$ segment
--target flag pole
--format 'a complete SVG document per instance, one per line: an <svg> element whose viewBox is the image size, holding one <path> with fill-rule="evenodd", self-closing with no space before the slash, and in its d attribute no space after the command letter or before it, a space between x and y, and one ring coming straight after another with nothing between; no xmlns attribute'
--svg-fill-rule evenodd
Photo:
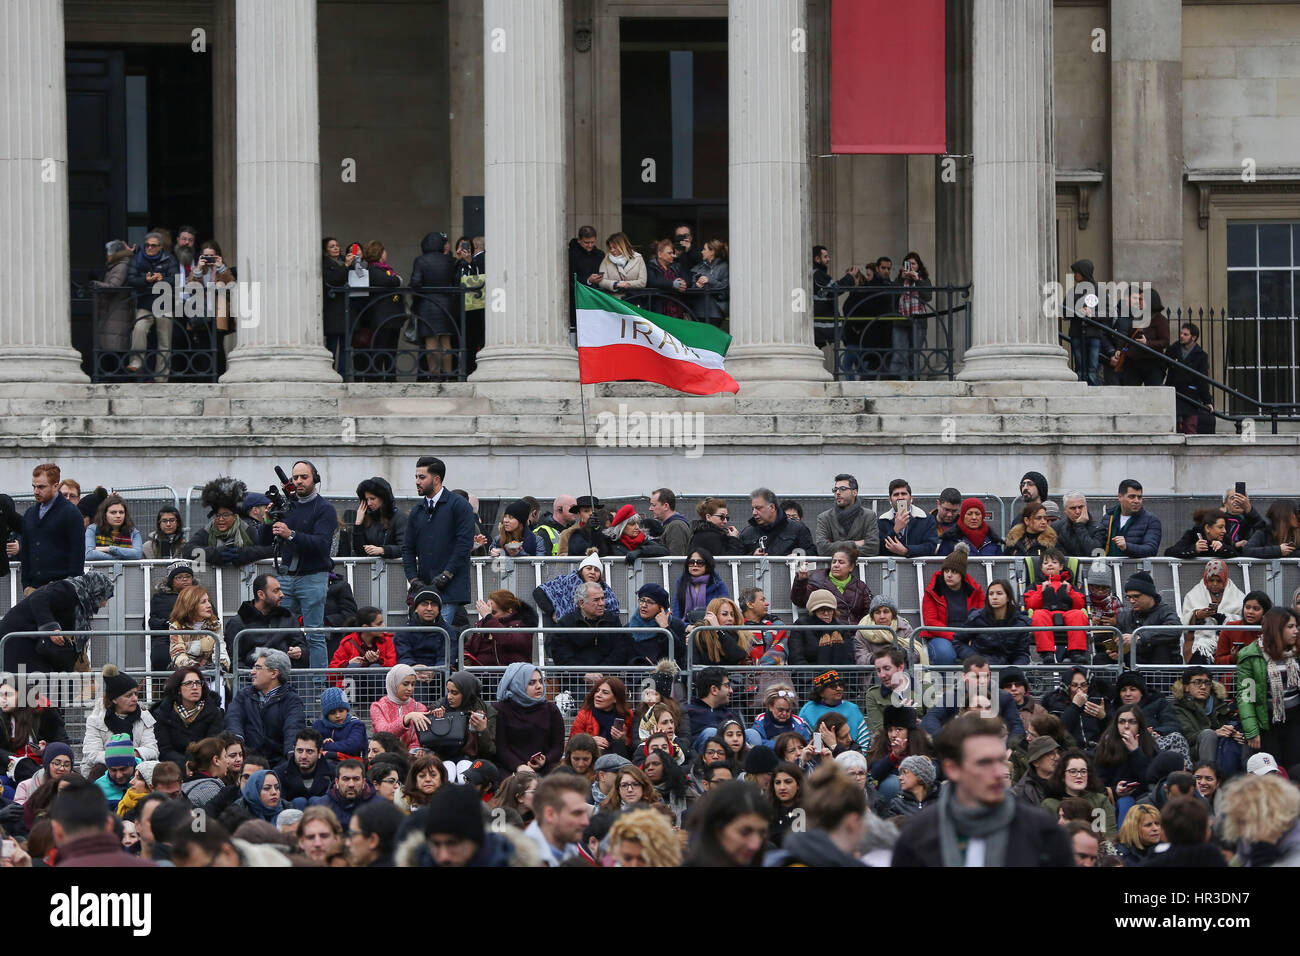
<svg viewBox="0 0 1300 956"><path fill-rule="evenodd" d="M588 445L587 440L587 425L585 411L585 398L582 381L580 359L579 362L579 379L578 383L582 426L582 445L588 481L588 490L593 506L597 499L594 494ZM572 283L571 294L576 302L576 287L579 279L576 274L571 274ZM577 328L578 318L576 307L574 312L575 330L575 340L577 337Z"/></svg>

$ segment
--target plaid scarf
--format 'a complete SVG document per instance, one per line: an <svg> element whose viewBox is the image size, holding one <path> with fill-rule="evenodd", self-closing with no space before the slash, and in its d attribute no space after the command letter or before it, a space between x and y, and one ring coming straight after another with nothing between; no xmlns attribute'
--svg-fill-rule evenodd
<svg viewBox="0 0 1300 956"><path fill-rule="evenodd" d="M124 533L121 529L114 532L110 529L97 529L95 536L96 547L107 546L115 546L128 548L132 547L132 536L129 531Z"/></svg>
<svg viewBox="0 0 1300 956"><path fill-rule="evenodd" d="M1286 723L1285 690L1300 687L1300 666L1294 653L1289 653L1280 661L1269 660L1267 665L1268 691L1270 711L1270 724Z"/></svg>
<svg viewBox="0 0 1300 956"><path fill-rule="evenodd" d="M178 701L174 706L175 711L181 719L184 725L188 727L200 714L205 703L201 700L192 708L186 708Z"/></svg>

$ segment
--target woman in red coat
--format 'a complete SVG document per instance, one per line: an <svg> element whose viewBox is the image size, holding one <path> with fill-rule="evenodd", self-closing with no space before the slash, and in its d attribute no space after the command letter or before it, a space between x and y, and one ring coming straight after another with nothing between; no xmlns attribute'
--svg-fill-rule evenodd
<svg viewBox="0 0 1300 956"><path fill-rule="evenodd" d="M604 677L589 692L572 725L570 736L585 733L594 738L602 754L609 752L628 757L630 748L630 742L634 741L634 720L632 708L628 705L625 684L617 677Z"/></svg>
<svg viewBox="0 0 1300 956"><path fill-rule="evenodd" d="M984 590L967 573L967 551L958 548L946 557L940 569L932 577L924 593L922 603L922 615L924 627L916 636L925 639L931 664L938 665L957 663L952 632L935 628L965 626L969 615L986 604Z"/></svg>

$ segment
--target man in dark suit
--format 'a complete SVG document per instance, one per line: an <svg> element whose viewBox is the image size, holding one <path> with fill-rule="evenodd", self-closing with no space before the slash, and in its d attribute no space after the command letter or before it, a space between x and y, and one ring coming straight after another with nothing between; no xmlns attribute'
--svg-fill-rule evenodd
<svg viewBox="0 0 1300 956"><path fill-rule="evenodd" d="M475 516L470 503L445 487L445 464L435 456L424 456L418 460L416 470L416 491L425 499L411 509L402 550L403 568L409 584L415 586L432 586L443 598L441 613L443 621L450 626L458 608L470 600L470 554L473 547Z"/></svg>
<svg viewBox="0 0 1300 956"><path fill-rule="evenodd" d="M84 525L79 509L58 493L60 470L56 464L41 464L34 469L32 480L34 503L24 514L21 541L8 542L5 549L8 557L20 557L25 594L50 582L80 575L84 569L85 539Z"/></svg>

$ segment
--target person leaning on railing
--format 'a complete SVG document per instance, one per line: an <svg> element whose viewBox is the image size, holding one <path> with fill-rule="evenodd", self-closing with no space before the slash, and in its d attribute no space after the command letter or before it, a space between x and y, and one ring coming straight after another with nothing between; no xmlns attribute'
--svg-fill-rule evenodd
<svg viewBox="0 0 1300 956"><path fill-rule="evenodd" d="M626 235L620 231L609 236L606 243L607 254L600 264L600 271L587 277L589 283L596 282L601 289L623 298L625 293L631 290L645 288L647 281L646 264L644 258L633 249Z"/></svg>
<svg viewBox="0 0 1300 956"><path fill-rule="evenodd" d="M1271 504L1266 513L1266 525L1253 532L1243 550L1243 555L1248 558L1273 559L1291 557L1300 544L1300 518L1294 500L1280 499Z"/></svg>
<svg viewBox="0 0 1300 956"><path fill-rule="evenodd" d="M134 310L134 297L127 285L129 265L133 251L123 240L115 239L105 243L106 263L104 279L91 281L91 287L96 294L95 313L98 323L97 333L99 350L109 352L125 353L129 346ZM113 361L112 368L116 369L117 362ZM119 356L118 361L124 360L124 356Z"/></svg>

